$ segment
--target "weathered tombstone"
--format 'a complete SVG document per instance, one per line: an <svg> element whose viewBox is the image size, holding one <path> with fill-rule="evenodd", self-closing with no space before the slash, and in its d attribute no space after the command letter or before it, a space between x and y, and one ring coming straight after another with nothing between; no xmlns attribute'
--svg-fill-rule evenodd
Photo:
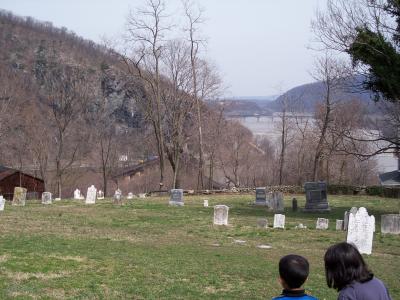
<svg viewBox="0 0 400 300"><path fill-rule="evenodd" d="M170 198L169 205L184 206L183 195L183 190L181 189L171 189L170 194Z"/></svg>
<svg viewBox="0 0 400 300"><path fill-rule="evenodd" d="M19 187L15 187L14 190L14 192L12 204L14 206L25 206L27 189L25 188Z"/></svg>
<svg viewBox="0 0 400 300"><path fill-rule="evenodd" d="M74 192L74 198L75 200L79 200L82 199L81 193L79 189L76 189Z"/></svg>
<svg viewBox="0 0 400 300"><path fill-rule="evenodd" d="M0 196L0 211L4 211L5 204L5 200L1 194Z"/></svg>
<svg viewBox="0 0 400 300"><path fill-rule="evenodd" d="M43 192L42 195L42 204L48 205L46 204L52 204L52 193L48 192Z"/></svg>
<svg viewBox="0 0 400 300"><path fill-rule="evenodd" d="M114 204L122 204L122 191L119 189L117 189L114 194Z"/></svg>
<svg viewBox="0 0 400 300"><path fill-rule="evenodd" d="M298 202L296 198L293 198L292 201L292 211L295 212L298 210Z"/></svg>
<svg viewBox="0 0 400 300"><path fill-rule="evenodd" d="M272 192L271 194L270 207L273 211L274 212L284 212L284 206L283 193L279 192Z"/></svg>
<svg viewBox="0 0 400 300"><path fill-rule="evenodd" d="M100 190L97 192L97 199L104 199L104 192Z"/></svg>
<svg viewBox="0 0 400 300"><path fill-rule="evenodd" d="M330 211L329 205L327 199L327 184L324 182L306 182L304 186L305 191L306 195L306 202L305 207L303 211L306 212L326 212Z"/></svg>
<svg viewBox="0 0 400 300"><path fill-rule="evenodd" d="M346 231L347 231L348 227L349 217L350 213L354 213L354 214L359 210L355 207L353 207L349 210L351 211L345 211L344 216L343 230Z"/></svg>
<svg viewBox="0 0 400 300"><path fill-rule="evenodd" d="M285 226L285 215L279 214L275 214L274 217L274 222L273 227L276 228L283 228L284 230Z"/></svg>
<svg viewBox="0 0 400 300"><path fill-rule="evenodd" d="M204 199L203 203L203 207L208 207L209 205L209 201L206 199Z"/></svg>
<svg viewBox="0 0 400 300"><path fill-rule="evenodd" d="M316 224L316 229L325 230L327 230L329 226L329 219L323 218L318 218Z"/></svg>
<svg viewBox="0 0 400 300"><path fill-rule="evenodd" d="M89 187L87 191L86 199L85 203L88 204L95 204L96 200L97 189L93 185Z"/></svg>
<svg viewBox="0 0 400 300"><path fill-rule="evenodd" d="M338 231L342 231L344 227L344 220L336 220L336 230Z"/></svg>
<svg viewBox="0 0 400 300"><path fill-rule="evenodd" d="M61 201L61 198L58 197L53 200L55 201Z"/></svg>
<svg viewBox="0 0 400 300"><path fill-rule="evenodd" d="M387 215L382 215L381 218L381 233L384 234L400 234L400 214L389 214Z"/></svg>
<svg viewBox="0 0 400 300"><path fill-rule="evenodd" d="M130 200L134 198L134 196L132 192L129 192L127 196L127 199Z"/></svg>
<svg viewBox="0 0 400 300"><path fill-rule="evenodd" d="M264 187L259 187L257 188L256 189L256 198L255 205L263 206L267 206L267 197L266 188Z"/></svg>
<svg viewBox="0 0 400 300"><path fill-rule="evenodd" d="M139 198L146 198L146 193L140 193L138 194Z"/></svg>
<svg viewBox="0 0 400 300"><path fill-rule="evenodd" d="M214 219L213 221L214 225L228 225L228 219L229 207L225 205L217 205L215 206L214 207Z"/></svg>
<svg viewBox="0 0 400 300"><path fill-rule="evenodd" d="M268 220L265 218L261 218L257 220L257 227L260 228L268 228Z"/></svg>
<svg viewBox="0 0 400 300"><path fill-rule="evenodd" d="M373 236L375 225L375 219L373 215L369 216L367 211L365 207L360 207L356 213L349 213L349 219L347 237L347 242L355 245L361 254L372 254L372 248Z"/></svg>

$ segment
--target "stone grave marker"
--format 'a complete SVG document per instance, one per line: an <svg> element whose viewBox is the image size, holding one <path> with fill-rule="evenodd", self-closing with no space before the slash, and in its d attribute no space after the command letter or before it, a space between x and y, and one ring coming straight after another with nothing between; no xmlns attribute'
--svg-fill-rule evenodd
<svg viewBox="0 0 400 300"><path fill-rule="evenodd" d="M146 193L140 193L138 194L139 198L146 198Z"/></svg>
<svg viewBox="0 0 400 300"><path fill-rule="evenodd" d="M209 200L205 199L203 201L203 207L208 207L209 205Z"/></svg>
<svg viewBox="0 0 400 300"><path fill-rule="evenodd" d="M170 198L169 205L182 206L184 206L183 194L183 190L181 189L171 189L170 194Z"/></svg>
<svg viewBox="0 0 400 300"><path fill-rule="evenodd" d="M284 230L285 226L285 215L281 214L276 214L275 213L274 218L273 228L283 228Z"/></svg>
<svg viewBox="0 0 400 300"><path fill-rule="evenodd" d="M292 201L292 210L293 212L297 212L298 208L298 202L296 198L293 198Z"/></svg>
<svg viewBox="0 0 400 300"><path fill-rule="evenodd" d="M52 204L52 193L48 192L43 192L42 195L42 201L41 203L46 205L48 204Z"/></svg>
<svg viewBox="0 0 400 300"><path fill-rule="evenodd" d="M316 229L325 230L327 230L329 226L329 219L323 218L318 218L316 224Z"/></svg>
<svg viewBox="0 0 400 300"><path fill-rule="evenodd" d="M343 230L347 231L348 227L349 217L350 213L354 213L354 214L356 213L358 209L355 207L353 207L349 210L351 211L345 211L344 216Z"/></svg>
<svg viewBox="0 0 400 300"><path fill-rule="evenodd" d="M82 195L80 190L78 189L77 188L74 192L74 199L76 200L80 200L84 199L83 195Z"/></svg>
<svg viewBox="0 0 400 300"><path fill-rule="evenodd" d="M347 237L347 242L355 245L361 254L372 254L372 248L373 236L375 225L375 219L373 215L369 216L367 211L365 207L360 207L356 213L349 213L349 219Z"/></svg>
<svg viewBox="0 0 400 300"><path fill-rule="evenodd" d="M229 207L225 205L217 205L215 206L214 207L214 219L213 221L214 225L228 225L228 221Z"/></svg>
<svg viewBox="0 0 400 300"><path fill-rule="evenodd" d="M260 228L268 228L268 222L267 218L261 218L257 220L257 227Z"/></svg>
<svg viewBox="0 0 400 300"><path fill-rule="evenodd" d="M381 218L381 233L384 234L400 234L400 214L389 214L387 215L382 215Z"/></svg>
<svg viewBox="0 0 400 300"><path fill-rule="evenodd" d="M0 196L0 211L4 211L5 205L5 200L1 194Z"/></svg>
<svg viewBox="0 0 400 300"><path fill-rule="evenodd" d="M14 192L12 204L14 206L25 206L27 190L26 188L19 187L15 187L14 190Z"/></svg>
<svg viewBox="0 0 400 300"><path fill-rule="evenodd" d="M263 206L267 206L267 195L266 188L264 187L257 187L256 190L256 198L255 205Z"/></svg>
<svg viewBox="0 0 400 300"><path fill-rule="evenodd" d="M337 231L341 231L344 230L344 220L336 220L336 229Z"/></svg>
<svg viewBox="0 0 400 300"><path fill-rule="evenodd" d="M100 190L97 192L97 199L104 199L104 192Z"/></svg>
<svg viewBox="0 0 400 300"><path fill-rule="evenodd" d="M122 204L122 191L119 189L117 189L114 194L114 198L113 196L114 202L113 200L114 204Z"/></svg>
<svg viewBox="0 0 400 300"><path fill-rule="evenodd" d="M58 197L53 200L55 201L61 201L61 198Z"/></svg>
<svg viewBox="0 0 400 300"><path fill-rule="evenodd" d="M284 212L284 200L283 193L281 192L272 192L271 194L270 207L273 211L274 212Z"/></svg>
<svg viewBox="0 0 400 300"><path fill-rule="evenodd" d="M132 192L129 192L127 196L127 199L130 200L134 198L134 196Z"/></svg>
<svg viewBox="0 0 400 300"><path fill-rule="evenodd" d="M97 190L94 186L95 185L93 185L89 187L87 191L86 199L85 203L88 204L95 204L96 200Z"/></svg>
<svg viewBox="0 0 400 300"><path fill-rule="evenodd" d="M306 202L305 207L303 211L306 212L329 212L330 210L329 205L327 199L327 184L324 182L306 182L304 186L305 191L306 195Z"/></svg>

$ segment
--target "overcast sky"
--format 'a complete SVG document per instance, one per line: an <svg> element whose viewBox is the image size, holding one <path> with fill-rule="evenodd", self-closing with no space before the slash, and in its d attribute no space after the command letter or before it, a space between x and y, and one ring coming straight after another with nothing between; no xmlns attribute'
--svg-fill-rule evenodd
<svg viewBox="0 0 400 300"><path fill-rule="evenodd" d="M323 6L326 0L197 0L205 10L206 23L203 28L203 35L208 38L207 49L207 57L216 64L228 89L225 96L264 96L273 95L295 86L313 81L308 72L312 69L313 61L316 53L308 48L313 37L310 28L310 23L318 6ZM18 15L30 16L43 21L51 21L54 25L59 27L64 26L81 36L99 42L104 35L110 37L117 36L123 33L126 15L130 8L134 8L143 4L143 0L0 0L0 8L9 10ZM176 0L166 0L167 4L174 10L180 2Z"/></svg>

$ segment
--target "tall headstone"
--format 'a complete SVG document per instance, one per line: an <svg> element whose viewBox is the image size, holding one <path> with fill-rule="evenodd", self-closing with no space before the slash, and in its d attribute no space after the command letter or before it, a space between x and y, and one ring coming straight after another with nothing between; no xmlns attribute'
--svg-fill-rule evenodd
<svg viewBox="0 0 400 300"><path fill-rule="evenodd" d="M329 219L323 218L318 218L316 224L316 229L325 230L327 230L329 226Z"/></svg>
<svg viewBox="0 0 400 300"><path fill-rule="evenodd" d="M373 236L375 225L375 219L373 215L369 216L367 211L365 207L360 207L356 213L349 213L349 219L347 237L347 242L355 245L361 254L372 254L372 248Z"/></svg>
<svg viewBox="0 0 400 300"><path fill-rule="evenodd" d="M52 193L48 192L43 192L42 195L42 204L48 205L46 204L52 204Z"/></svg>
<svg viewBox="0 0 400 300"><path fill-rule="evenodd" d="M96 200L97 190L94 186L95 185L93 185L89 187L87 191L86 199L85 203L88 204L95 204Z"/></svg>
<svg viewBox="0 0 400 300"><path fill-rule="evenodd" d="M266 188L264 187L257 187L256 190L256 198L255 205L263 206L267 206L267 195Z"/></svg>
<svg viewBox="0 0 400 300"><path fill-rule="evenodd" d="M183 194L183 190L181 189L171 189L170 194L170 198L169 205L182 206L184 206Z"/></svg>
<svg viewBox="0 0 400 300"><path fill-rule="evenodd" d="M14 190L14 192L12 204L14 206L25 206L27 190L26 188L19 187L15 187Z"/></svg>
<svg viewBox="0 0 400 300"><path fill-rule="evenodd" d="M330 211L329 205L327 199L327 184L324 182L306 182L304 186L305 191L306 195L306 202L305 207L303 211L306 212L326 212Z"/></svg>
<svg viewBox="0 0 400 300"><path fill-rule="evenodd" d="M344 230L344 220L336 220L336 229L337 231L341 231Z"/></svg>
<svg viewBox="0 0 400 300"><path fill-rule="evenodd" d="M209 200L205 199L203 201L203 207L208 207L209 205Z"/></svg>
<svg viewBox="0 0 400 300"><path fill-rule="evenodd" d="M292 210L293 212L297 212L298 208L298 202L296 198L293 198L292 201Z"/></svg>
<svg viewBox="0 0 400 300"><path fill-rule="evenodd" d="M75 200L79 200L83 199L82 194L81 196L81 191L78 189L77 188L74 192L74 198Z"/></svg>
<svg viewBox="0 0 400 300"><path fill-rule="evenodd" d="M343 226L343 230L346 231L347 231L348 227L349 217L350 213L356 214L355 213L359 210L355 207L353 207L349 210L351 211L345 211L344 215Z"/></svg>
<svg viewBox="0 0 400 300"><path fill-rule="evenodd" d="M400 214L389 214L387 215L382 215L381 218L381 233L384 234L400 234Z"/></svg>
<svg viewBox="0 0 400 300"><path fill-rule="evenodd" d="M0 211L4 211L5 205L5 200L1 194L0 196Z"/></svg>
<svg viewBox="0 0 400 300"><path fill-rule="evenodd" d="M122 204L122 191L119 189L117 189L114 194L114 204Z"/></svg>
<svg viewBox="0 0 400 300"><path fill-rule="evenodd" d="M274 212L284 212L284 200L283 193L281 192L272 192L271 195L270 203L270 207L273 211Z"/></svg>
<svg viewBox="0 0 400 300"><path fill-rule="evenodd" d="M214 219L213 221L214 225L228 225L228 221L229 207L225 205L217 205L215 206L214 207Z"/></svg>
<svg viewBox="0 0 400 300"><path fill-rule="evenodd" d="M284 230L285 226L285 215L279 214L275 214L274 216L274 220L273 227L276 228L283 228Z"/></svg>
<svg viewBox="0 0 400 300"><path fill-rule="evenodd" d="M97 192L97 199L100 199L98 200L103 199L104 199L104 192L100 190Z"/></svg>

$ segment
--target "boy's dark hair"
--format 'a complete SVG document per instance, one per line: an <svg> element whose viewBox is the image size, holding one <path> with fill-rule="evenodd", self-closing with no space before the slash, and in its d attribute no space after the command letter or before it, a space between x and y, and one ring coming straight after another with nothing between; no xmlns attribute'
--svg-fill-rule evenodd
<svg viewBox="0 0 400 300"><path fill-rule="evenodd" d="M285 282L290 289L300 288L306 280L309 274L309 264L307 260L303 257L298 255L288 255L281 258L279 264L279 270L280 276Z"/></svg>
<svg viewBox="0 0 400 300"><path fill-rule="evenodd" d="M340 290L349 284L354 281L359 282L365 282L371 279L373 275L368 268L363 258L355 246L346 242L342 242L329 247L324 256L326 279L328 287Z"/></svg>

